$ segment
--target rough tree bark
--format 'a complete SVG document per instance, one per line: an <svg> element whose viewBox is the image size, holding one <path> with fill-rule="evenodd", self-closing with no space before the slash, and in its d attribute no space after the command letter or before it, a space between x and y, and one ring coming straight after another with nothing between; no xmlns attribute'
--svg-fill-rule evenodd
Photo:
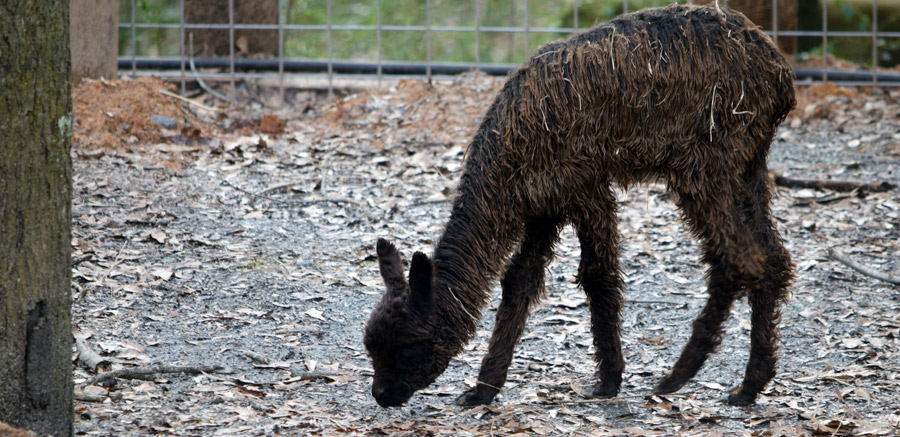
<svg viewBox="0 0 900 437"><path fill-rule="evenodd" d="M72 352L70 278L72 169L69 155L72 120L68 0L2 0L0 4L0 178L0 421L44 435L66 436L72 434L73 395L71 362Z"/></svg>
<svg viewBox="0 0 900 437"><path fill-rule="evenodd" d="M243 57L254 56L273 57L277 55L278 47L278 34L276 30L235 30L235 55ZM278 0L234 1L233 2L234 24L278 24ZM215 24L229 24L229 0L185 0L185 22L190 23ZM220 29L198 29L187 31L193 34L194 57L229 57L229 31ZM186 33L185 45L189 41Z"/></svg>
<svg viewBox="0 0 900 437"><path fill-rule="evenodd" d="M115 79L117 75L118 37L119 33L118 24L119 0L70 0L70 22L71 26L70 41L72 56L72 66L73 84L79 84L82 78L98 78Z"/></svg>

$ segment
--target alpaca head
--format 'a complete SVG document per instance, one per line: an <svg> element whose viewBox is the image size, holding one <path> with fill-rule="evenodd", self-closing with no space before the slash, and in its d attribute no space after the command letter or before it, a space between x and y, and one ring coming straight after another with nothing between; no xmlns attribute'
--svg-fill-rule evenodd
<svg viewBox="0 0 900 437"><path fill-rule="evenodd" d="M374 374L372 393L381 407L398 406L406 402L416 390L423 389L433 382L446 368L453 355L453 350L444 339L448 333L441 332L442 324L433 297L434 270L432 262L425 254L418 252L414 254L410 264L409 280L405 279L399 254L394 245L383 239L378 239L377 252L380 271L387 288L380 302L373 311L365 329L364 342L373 364Z"/></svg>

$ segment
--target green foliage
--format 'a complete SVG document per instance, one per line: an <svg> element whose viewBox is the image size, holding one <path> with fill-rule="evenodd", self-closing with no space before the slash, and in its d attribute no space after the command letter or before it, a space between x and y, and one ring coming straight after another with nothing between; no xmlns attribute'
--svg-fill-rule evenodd
<svg viewBox="0 0 900 437"><path fill-rule="evenodd" d="M869 13L865 13L860 7L846 0L834 0L835 5L840 12L840 16L843 18L843 21L851 23L851 27L855 23L856 30L861 31L867 31L871 30L871 17Z"/></svg>
<svg viewBox="0 0 900 437"><path fill-rule="evenodd" d="M134 36L136 51L139 56L179 56L180 31L176 29L135 29ZM176 24L180 22L180 0L134 0L135 21L139 23L170 24ZM132 33L131 28L119 28L119 50L121 55L131 55ZM131 23L132 1L122 0L119 3L119 23Z"/></svg>

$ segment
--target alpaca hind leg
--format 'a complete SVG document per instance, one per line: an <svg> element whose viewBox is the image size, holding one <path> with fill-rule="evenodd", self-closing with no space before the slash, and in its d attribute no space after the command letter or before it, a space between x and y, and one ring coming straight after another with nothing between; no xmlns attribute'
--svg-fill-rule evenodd
<svg viewBox="0 0 900 437"><path fill-rule="evenodd" d="M745 188L737 185L730 187L726 184L712 184L718 191L716 196L703 193L679 192L678 203L693 231L701 240L704 262L709 265L707 284L709 298L704 308L692 324L692 334L670 373L653 390L658 394L674 392L679 389L698 372L707 358L721 343L724 323L729 316L732 305L745 285L757 282L762 275L765 256L753 237L751 230L744 221L737 201L744 197Z"/></svg>
<svg viewBox="0 0 900 437"><path fill-rule="evenodd" d="M624 284L620 273L619 260L619 235L617 227L616 206L615 197L609 188L605 186L588 207L582 208L582 213L572 218L581 244L581 259L578 276L578 280L587 296L591 319L591 326L597 366L596 376L597 381L586 390L586 394L593 397L613 397L618 393L621 383L625 364L621 349L620 331Z"/></svg>
<svg viewBox="0 0 900 437"><path fill-rule="evenodd" d="M730 313L731 307L736 298L737 291L726 277L721 267L714 267L709 271L708 290L710 295L704 308L692 324L692 334L670 373L657 384L653 391L657 394L663 394L677 391L698 372L709 355L715 351L722 339L723 325Z"/></svg>
<svg viewBox="0 0 900 437"><path fill-rule="evenodd" d="M761 157L754 161L744 178L749 191L743 205L745 219L753 231L757 241L762 245L766 254L766 263L762 279L749 290L748 299L752 309L751 322L751 348L744 379L741 385L730 394L727 401L733 405L746 405L754 402L758 394L775 375L776 356L778 335L777 328L780 317L780 307L784 304L788 294L787 288L793 276L793 268L790 256L784 247L783 242L773 223L769 206L771 196L765 159Z"/></svg>
<svg viewBox="0 0 900 437"><path fill-rule="evenodd" d="M552 256L552 247L558 237L561 219L555 218L531 221L526 227L524 240L519 252L512 258L511 263L501 282L502 292L502 299L497 311L494 331L490 340L487 354L483 359L477 384L458 398L457 403L461 405L490 404L506 380L508 368L512 360L514 350L523 332L530 308L544 293L544 271Z"/></svg>

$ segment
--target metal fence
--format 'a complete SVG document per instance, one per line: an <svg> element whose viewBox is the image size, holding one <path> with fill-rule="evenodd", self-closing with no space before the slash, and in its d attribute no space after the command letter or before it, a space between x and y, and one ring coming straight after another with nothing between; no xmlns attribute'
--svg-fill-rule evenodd
<svg viewBox="0 0 900 437"><path fill-rule="evenodd" d="M186 81L212 78L230 81L233 89L237 79L261 78L272 79L284 90L287 75L314 75L326 81L329 93L335 85L335 78L364 77L375 79L380 84L383 77L390 75L424 75L430 80L433 75L459 74L474 69L497 75L505 74L516 64L482 62L480 55L483 36L494 33L523 34L527 45L532 51L532 34L571 34L579 31L579 0L570 0L572 8L572 25L564 27L532 27L530 1L522 0L518 7L524 7L524 18L520 25L502 26L481 26L483 12L490 0L474 0L475 14L474 24L465 26L433 25L432 18L434 10L433 0L424 0L424 23L408 25L384 24L382 0L370 0L377 11L376 24L335 24L333 18L333 0L324 0L324 22L300 24L288 23L285 0L277 0L278 23L235 23L235 0L227 0L228 24L188 23L185 19L185 0L179 0L179 23L140 22L136 20L137 0L123 0L130 3L130 21L120 20L120 34L128 36L129 43L123 49L128 55L119 58L119 68L133 75L151 74L180 78L183 88ZM840 31L828 30L829 7L822 7L821 30L784 30L778 28L779 0L770 0L772 4L771 28L765 30L776 41L784 37L820 38L822 48L829 48L829 38L871 38L871 66L851 69L838 69L831 65L828 56L822 56L821 65L795 69L798 85L828 81L850 86L900 86L900 74L884 69L875 68L879 63L879 45L887 41L900 42L900 31L880 31L878 22L879 8L878 0L872 0L872 12L867 18L870 30ZM435 33L466 32L474 35L474 62L466 63L433 62L432 55L433 38ZM384 59L383 38L386 32L421 32L426 48L424 58L413 62L399 62ZM272 57L259 59L239 56L235 51L235 33L242 30L261 30L277 32L277 49ZM378 53L370 59L339 59L334 56L336 42L334 32L374 32ZM327 54L314 58L289 58L285 56L285 34L290 31L321 31L327 34ZM179 32L179 56L163 57L138 54L137 31L169 29ZM191 32L202 29L216 29L228 31L228 56L192 58ZM634 11L629 0L620 0L624 12ZM727 6L727 0L719 0L720 5ZM839 0L820 0L826 2Z"/></svg>

